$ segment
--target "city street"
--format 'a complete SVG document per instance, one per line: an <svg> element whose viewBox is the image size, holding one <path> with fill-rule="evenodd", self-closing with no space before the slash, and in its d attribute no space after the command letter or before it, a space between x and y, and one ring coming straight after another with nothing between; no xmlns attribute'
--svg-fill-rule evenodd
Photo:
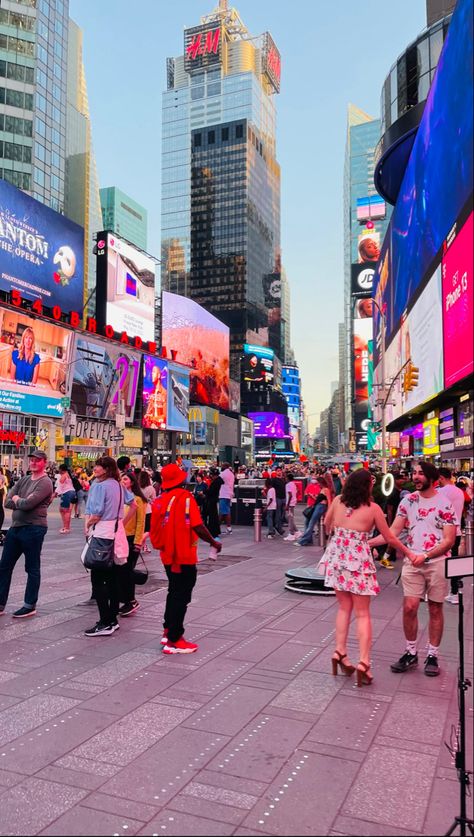
<svg viewBox="0 0 474 837"><path fill-rule="evenodd" d="M96 621L96 607L78 605L89 597L90 585L79 559L82 543L82 521L74 521L74 534L60 538L58 514L53 511L43 555L43 577L37 618L15 621L10 614L21 604L25 579L21 563L17 568L6 612L0 622L0 835L93 835L369 835L444 834L459 811L459 785L448 748L458 719L456 685L458 608L447 605L440 678L426 679L421 668L405 675L391 674L389 664L403 652L398 571L378 570L383 593L374 601L373 687L356 688L355 679L330 674L330 658L334 645L335 598L301 595L284 590L284 571L290 567L314 565L322 551L318 547L304 549L278 540L253 543L253 529L241 527L225 539L222 557L214 564L206 560L207 546L202 550L198 581L187 619L187 637L200 643L198 653L185 657L163 657L160 644L165 582L157 553L151 554L148 586L137 590L142 608L111 637L85 638L82 632ZM472 770L472 688L467 691L468 767ZM466 625L472 625L472 587L470 578L465 587ZM472 632L466 637L467 675L472 678ZM425 647L426 605L421 605L421 658ZM351 658L357 662L356 643L351 639Z"/></svg>

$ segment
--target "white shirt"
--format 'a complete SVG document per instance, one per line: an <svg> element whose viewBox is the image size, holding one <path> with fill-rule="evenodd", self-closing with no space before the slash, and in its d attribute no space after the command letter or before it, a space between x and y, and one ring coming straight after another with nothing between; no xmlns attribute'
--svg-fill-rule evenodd
<svg viewBox="0 0 474 837"><path fill-rule="evenodd" d="M456 535L461 536L461 520L464 507L464 495L461 489L460 489L453 484L449 484L438 488L438 492L443 494L452 505L456 514L457 526Z"/></svg>
<svg viewBox="0 0 474 837"><path fill-rule="evenodd" d="M406 540L406 545L417 553L427 552L437 546L443 538L444 525L456 525L456 515L454 509L447 496L444 496L437 491L434 497L424 498L416 491L403 498L398 506L397 515L406 519L406 526L408 533ZM435 561L442 560L450 554L449 549L446 555L431 559Z"/></svg>
<svg viewBox="0 0 474 837"><path fill-rule="evenodd" d="M267 507L266 505L267 510L276 510L277 506L276 499L276 493L275 488L271 487L268 490L266 497L267 501Z"/></svg>
<svg viewBox="0 0 474 837"><path fill-rule="evenodd" d="M285 488L286 498L286 504L293 508L297 505L297 491L295 481L291 481L286 484Z"/></svg>
<svg viewBox="0 0 474 837"><path fill-rule="evenodd" d="M233 471L229 468L225 468L227 469L221 471L220 476L223 481L223 484L220 489L219 495L219 499L232 499L234 494L234 487L235 477Z"/></svg>

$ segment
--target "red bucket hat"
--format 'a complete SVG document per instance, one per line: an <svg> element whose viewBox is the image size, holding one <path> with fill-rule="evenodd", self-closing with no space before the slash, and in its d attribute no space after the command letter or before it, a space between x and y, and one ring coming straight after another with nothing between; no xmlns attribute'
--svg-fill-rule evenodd
<svg viewBox="0 0 474 837"><path fill-rule="evenodd" d="M171 489L180 485L185 482L187 476L185 471L181 470L176 464L172 463L163 467L161 472L162 482L162 489L165 490Z"/></svg>

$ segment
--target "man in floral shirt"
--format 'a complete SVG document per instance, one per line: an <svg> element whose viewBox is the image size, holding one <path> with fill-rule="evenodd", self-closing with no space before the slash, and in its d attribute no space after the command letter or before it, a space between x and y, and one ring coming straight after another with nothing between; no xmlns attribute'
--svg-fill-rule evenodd
<svg viewBox="0 0 474 837"><path fill-rule="evenodd" d="M422 461L414 466L412 476L416 491L404 497L400 503L391 530L398 537L405 528L408 532L404 542L416 553L412 560L405 558L401 577L404 595L403 614L403 626L406 639L406 651L398 661L390 666L393 672L403 673L417 667L418 608L426 593L428 598L429 620L429 638L428 653L424 666L424 673L428 676L439 676L438 654L444 626L443 604L448 588L445 572L445 561L448 556L456 538L456 516L451 502L434 488L438 475L437 469L429 462ZM382 544L384 539L379 536L370 541L370 547Z"/></svg>

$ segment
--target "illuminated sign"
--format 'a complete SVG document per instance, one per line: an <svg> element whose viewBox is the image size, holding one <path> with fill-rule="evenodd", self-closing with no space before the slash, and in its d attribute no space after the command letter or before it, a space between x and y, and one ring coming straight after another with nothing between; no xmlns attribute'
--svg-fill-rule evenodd
<svg viewBox="0 0 474 837"><path fill-rule="evenodd" d="M372 267L367 267L365 263L351 264L351 293L360 296L363 294L367 294L367 296L371 296L372 292L375 273L375 269Z"/></svg>
<svg viewBox="0 0 474 837"><path fill-rule="evenodd" d="M225 31L222 26L209 29L208 25L202 25L185 30L184 37L184 51L185 67L186 71L191 73L197 70L206 68L220 63L222 48L225 38Z"/></svg>
<svg viewBox="0 0 474 837"><path fill-rule="evenodd" d="M185 53L187 58L194 60L199 56L201 56L213 53L218 55L221 32L220 28L206 32L200 32L194 35L189 43L187 44Z"/></svg>
<svg viewBox="0 0 474 837"><path fill-rule="evenodd" d="M457 437L455 439L455 447L458 448L471 447L472 445L472 438L469 434L465 436Z"/></svg>
<svg viewBox="0 0 474 837"><path fill-rule="evenodd" d="M7 443L11 443L17 448L25 442L26 436L25 432L21 431L10 430L4 429L2 421L0 419L0 442Z"/></svg>
<svg viewBox="0 0 474 837"><path fill-rule="evenodd" d="M270 34L266 32L264 36L263 59L263 70L274 89L274 92L280 93L281 71L281 56Z"/></svg>
<svg viewBox="0 0 474 837"><path fill-rule="evenodd" d="M423 423L423 455L434 455L439 454L440 450L439 443L439 418L433 418Z"/></svg>

